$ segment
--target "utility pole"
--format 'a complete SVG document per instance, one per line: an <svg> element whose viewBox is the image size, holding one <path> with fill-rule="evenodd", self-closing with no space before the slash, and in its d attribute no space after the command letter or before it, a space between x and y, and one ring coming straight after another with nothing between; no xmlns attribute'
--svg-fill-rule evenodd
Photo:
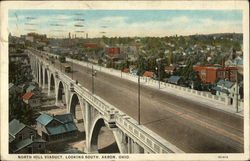
<svg viewBox="0 0 250 161"><path fill-rule="evenodd" d="M236 104L235 103L236 106L236 112L238 113L239 112L238 103L238 75L237 62L236 63L236 91L235 96L236 94L236 100L235 98Z"/></svg>
<svg viewBox="0 0 250 161"><path fill-rule="evenodd" d="M138 125L142 124L141 123L140 116L140 77L138 74Z"/></svg>
<svg viewBox="0 0 250 161"><path fill-rule="evenodd" d="M96 70L95 72L92 64L92 94L94 94L94 78L96 75Z"/></svg>
<svg viewBox="0 0 250 161"><path fill-rule="evenodd" d="M159 81L158 79L159 87L160 90L160 77L161 79L160 74L160 65L158 61L158 75L159 79L158 77Z"/></svg>
<svg viewBox="0 0 250 161"><path fill-rule="evenodd" d="M94 94L94 77L93 64L92 67L92 94Z"/></svg>
<svg viewBox="0 0 250 161"><path fill-rule="evenodd" d="M73 58L72 61L72 71L71 69L72 75L72 81L73 79Z"/></svg>
<svg viewBox="0 0 250 161"><path fill-rule="evenodd" d="M160 77L161 79L160 72L160 64L161 58L160 58L156 59L156 60L158 64L158 78L159 88L160 90ZM157 70L157 67L156 68Z"/></svg>

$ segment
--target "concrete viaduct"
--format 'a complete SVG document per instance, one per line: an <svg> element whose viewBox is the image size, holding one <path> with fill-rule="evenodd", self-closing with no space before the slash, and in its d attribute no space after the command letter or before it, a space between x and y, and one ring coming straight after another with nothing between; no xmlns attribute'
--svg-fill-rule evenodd
<svg viewBox="0 0 250 161"><path fill-rule="evenodd" d="M72 113L75 118L76 106L80 105L82 113L86 137L86 142L85 153L98 153L98 136L101 128L104 126L108 127L113 133L120 152L121 153L182 153L182 151L142 125L138 125L137 121L133 119L107 102L96 95L93 94L78 83L51 65L45 60L39 57L30 50L27 50L30 60L33 75L35 79L39 84L42 89L48 89L47 94L54 97L56 105L62 105L67 108L67 113Z"/></svg>

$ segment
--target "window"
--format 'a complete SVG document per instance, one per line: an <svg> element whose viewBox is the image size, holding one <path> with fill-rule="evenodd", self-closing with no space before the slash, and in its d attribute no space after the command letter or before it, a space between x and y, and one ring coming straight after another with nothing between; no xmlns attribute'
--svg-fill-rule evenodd
<svg viewBox="0 0 250 161"><path fill-rule="evenodd" d="M42 147L41 143L40 145L39 143L38 148L41 149Z"/></svg>

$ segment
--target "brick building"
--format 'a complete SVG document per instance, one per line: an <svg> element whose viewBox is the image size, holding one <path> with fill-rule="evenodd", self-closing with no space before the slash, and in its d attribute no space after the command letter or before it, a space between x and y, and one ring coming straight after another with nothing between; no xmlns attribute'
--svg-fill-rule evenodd
<svg viewBox="0 0 250 161"><path fill-rule="evenodd" d="M120 48L116 47L112 47L110 48L109 48L107 53L110 54L112 54L117 55L115 54L119 55L120 53Z"/></svg>
<svg viewBox="0 0 250 161"><path fill-rule="evenodd" d="M193 66L193 67L197 72L198 70L199 76L200 78L203 83L215 83L220 80L222 79L227 80L233 82L237 81L236 80L237 72L237 68L235 67L226 67L219 65L209 65L205 66Z"/></svg>

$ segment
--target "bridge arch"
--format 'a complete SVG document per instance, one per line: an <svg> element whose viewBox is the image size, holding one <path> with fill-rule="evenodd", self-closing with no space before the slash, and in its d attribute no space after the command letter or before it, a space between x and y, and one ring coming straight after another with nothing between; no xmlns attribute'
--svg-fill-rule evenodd
<svg viewBox="0 0 250 161"><path fill-rule="evenodd" d="M38 82L39 83L40 83L39 80L40 82L40 78L39 69L40 69L39 66L40 66L38 60L36 63L36 74Z"/></svg>
<svg viewBox="0 0 250 161"><path fill-rule="evenodd" d="M48 69L45 68L45 85L46 89L48 86L49 78Z"/></svg>
<svg viewBox="0 0 250 161"><path fill-rule="evenodd" d="M84 123L84 106L80 100L79 98L81 97L76 93L73 93L70 98L69 109L70 113L73 114L74 119L78 120L77 121L77 122L81 122L83 121Z"/></svg>
<svg viewBox="0 0 250 161"><path fill-rule="evenodd" d="M58 103L61 103L59 104L65 107L66 105L65 88L63 84L62 81L60 81L58 82L58 86L57 97Z"/></svg>
<svg viewBox="0 0 250 161"><path fill-rule="evenodd" d="M55 80L54 75L52 72L50 75L50 93L54 94L55 92Z"/></svg>
<svg viewBox="0 0 250 161"><path fill-rule="evenodd" d="M43 84L43 66L44 65L40 64L40 74L41 80L40 78L41 82L39 83Z"/></svg>
<svg viewBox="0 0 250 161"><path fill-rule="evenodd" d="M112 131L105 125L104 119L99 116L99 117L96 118L92 127L90 131L90 152L99 153L120 153L117 143ZM106 138L109 137L109 139ZM103 138L105 139L102 139Z"/></svg>

